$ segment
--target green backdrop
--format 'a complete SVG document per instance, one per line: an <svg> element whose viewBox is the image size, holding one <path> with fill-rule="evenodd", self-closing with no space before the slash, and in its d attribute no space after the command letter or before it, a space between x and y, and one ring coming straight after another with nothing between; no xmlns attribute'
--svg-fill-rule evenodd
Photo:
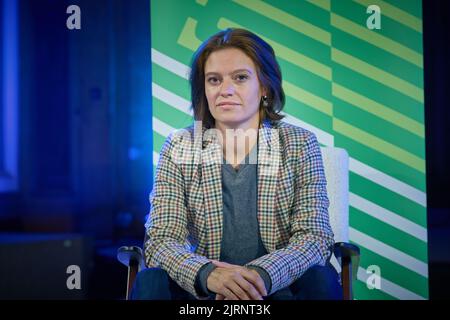
<svg viewBox="0 0 450 320"><path fill-rule="evenodd" d="M286 95L285 120L314 132L322 145L346 148L350 156L350 240L361 248L361 261L357 280L354 285L356 299L428 299L428 276L427 253L425 155L422 35L422 4L420 0L303 0L178 0L151 0L153 127L153 165L156 166L159 152L165 139L172 130L192 124L188 81L189 65L193 53L207 37L226 27L243 27L256 33L271 44L275 51L283 73L283 85ZM381 29L368 30L366 23L371 14L366 12L367 6L377 4L381 11ZM366 269L372 265L379 266L381 273L381 289L369 289L366 283L368 275Z"/></svg>

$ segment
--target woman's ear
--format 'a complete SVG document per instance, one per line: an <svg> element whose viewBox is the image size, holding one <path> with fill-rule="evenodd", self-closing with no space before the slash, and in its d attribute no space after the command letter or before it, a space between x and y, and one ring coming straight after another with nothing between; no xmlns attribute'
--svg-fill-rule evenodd
<svg viewBox="0 0 450 320"><path fill-rule="evenodd" d="M267 89L263 87L264 88L261 88L262 97L263 96L267 96L268 89L267 91Z"/></svg>

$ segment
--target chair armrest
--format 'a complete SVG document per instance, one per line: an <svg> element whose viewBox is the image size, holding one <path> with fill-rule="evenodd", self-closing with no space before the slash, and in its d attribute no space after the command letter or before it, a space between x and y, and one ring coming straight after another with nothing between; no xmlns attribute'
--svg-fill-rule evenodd
<svg viewBox="0 0 450 320"><path fill-rule="evenodd" d="M354 259L360 256L360 250L358 246L347 242L336 242L334 245L334 253L337 258L345 257L349 257Z"/></svg>
<svg viewBox="0 0 450 320"><path fill-rule="evenodd" d="M129 267L136 264L137 265L141 268L145 267L145 264L143 255L143 251L140 247L136 246L123 246L118 249L117 254L117 259L123 264L127 267Z"/></svg>
<svg viewBox="0 0 450 320"><path fill-rule="evenodd" d="M344 299L349 300L353 299L352 281L356 279L359 266L360 254L360 250L358 246L349 243L343 242L337 242L334 246L334 254L341 266L342 270L341 279L343 290Z"/></svg>
<svg viewBox="0 0 450 320"><path fill-rule="evenodd" d="M137 246L123 246L118 249L117 254L117 259L124 265L128 268L127 289L126 294L126 298L128 301L131 297L131 291L135 281L137 275L139 271L145 268L145 264L143 256L143 252L141 248Z"/></svg>
<svg viewBox="0 0 450 320"><path fill-rule="evenodd" d="M339 242L335 243L333 252L335 256L338 260L341 266L345 263L351 262L352 268L352 274L354 279L356 279L357 272L359 265L360 255L360 251L359 247L353 244L345 242Z"/></svg>

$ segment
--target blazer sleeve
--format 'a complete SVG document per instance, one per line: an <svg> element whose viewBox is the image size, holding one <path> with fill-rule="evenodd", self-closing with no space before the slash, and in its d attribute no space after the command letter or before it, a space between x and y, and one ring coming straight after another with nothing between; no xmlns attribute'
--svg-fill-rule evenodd
<svg viewBox="0 0 450 320"><path fill-rule="evenodd" d="M300 161L296 178L292 212L290 216L290 232L291 236L287 246L276 250L250 262L246 266L257 266L266 270L271 279L272 285L270 294L288 286L296 280L310 267L316 265L325 265L331 254L334 241L334 236L330 226L328 213L329 201L327 195L326 182L321 153L319 144L314 134L308 132L300 154Z"/></svg>
<svg viewBox="0 0 450 320"><path fill-rule="evenodd" d="M146 227L147 240L144 245L145 251L145 260L148 267L159 267L166 271L173 280L177 282L180 286L198 298L201 298L195 290L195 282L197 274L202 266L210 262L206 257L193 253L188 238L184 183L184 179L179 167L172 156L176 139L172 133L167 139L161 151L157 167L153 189L150 195L150 212Z"/></svg>

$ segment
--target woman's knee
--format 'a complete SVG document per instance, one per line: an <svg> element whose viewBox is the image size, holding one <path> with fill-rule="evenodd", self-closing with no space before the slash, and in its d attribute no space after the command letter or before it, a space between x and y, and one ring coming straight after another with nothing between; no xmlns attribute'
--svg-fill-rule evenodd
<svg viewBox="0 0 450 320"><path fill-rule="evenodd" d="M140 280L138 281L142 281L146 282L150 281L163 282L168 281L169 277L167 272L164 270L160 268L147 268L142 270L137 274L137 277L135 278Z"/></svg>
<svg viewBox="0 0 450 320"><path fill-rule="evenodd" d="M149 268L141 270L137 275L135 282L133 286L131 297L134 300L169 300L171 297L170 291L169 276L165 270L158 268Z"/></svg>
<svg viewBox="0 0 450 320"><path fill-rule="evenodd" d="M342 288L339 283L339 277L334 267L330 265L322 266L317 265L311 267L290 287L295 297L296 295L302 299L329 300L342 299Z"/></svg>

